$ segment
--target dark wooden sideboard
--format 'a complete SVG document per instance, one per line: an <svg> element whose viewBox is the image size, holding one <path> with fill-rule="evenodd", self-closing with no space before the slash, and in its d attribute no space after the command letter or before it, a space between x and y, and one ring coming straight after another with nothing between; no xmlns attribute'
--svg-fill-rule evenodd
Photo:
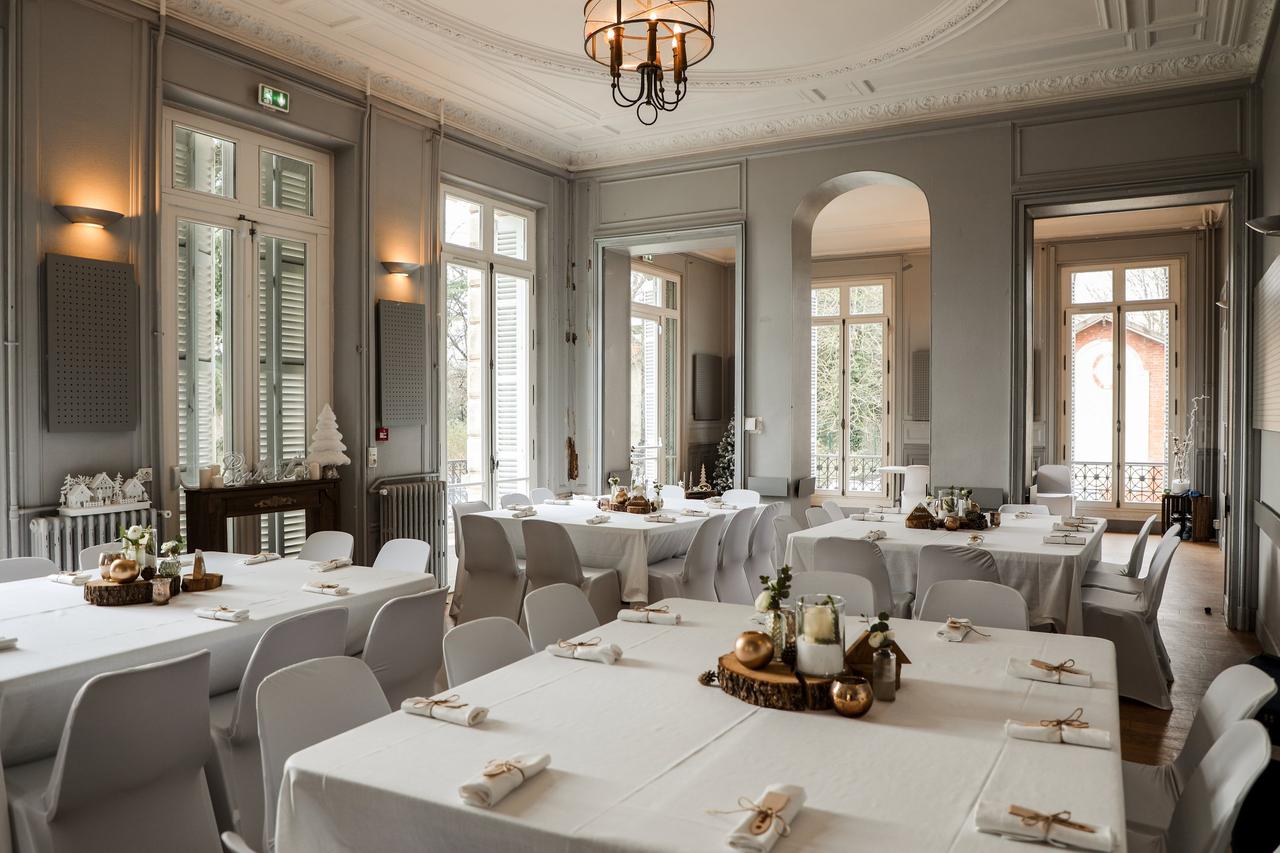
<svg viewBox="0 0 1280 853"><path fill-rule="evenodd" d="M185 491L188 550L228 551L227 519L304 509L307 534L339 528L339 478L314 480L301 480L209 489L189 488Z"/></svg>

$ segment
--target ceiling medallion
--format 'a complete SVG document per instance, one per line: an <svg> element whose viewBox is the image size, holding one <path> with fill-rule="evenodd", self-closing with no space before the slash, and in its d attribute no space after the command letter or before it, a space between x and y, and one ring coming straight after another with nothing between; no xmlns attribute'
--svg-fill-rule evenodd
<svg viewBox="0 0 1280 853"><path fill-rule="evenodd" d="M714 46L712 0L588 0L585 5L585 51L591 59L609 68L612 77L611 90L615 103L626 108L635 107L638 119L644 125L654 125L660 112L675 110L687 92L686 69L708 57ZM635 74L639 80L639 89L633 98L623 92L621 82L623 72ZM675 87L670 97L665 87L665 74L670 74Z"/></svg>

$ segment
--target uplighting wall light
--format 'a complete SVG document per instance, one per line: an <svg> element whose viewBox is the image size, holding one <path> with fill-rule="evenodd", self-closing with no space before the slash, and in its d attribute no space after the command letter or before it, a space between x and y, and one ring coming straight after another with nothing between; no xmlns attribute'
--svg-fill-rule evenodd
<svg viewBox="0 0 1280 853"><path fill-rule="evenodd" d="M409 276L421 268L421 264L401 261L381 261L382 266L389 274Z"/></svg>
<svg viewBox="0 0 1280 853"><path fill-rule="evenodd" d="M85 225L101 229L106 229L122 218L123 214L119 212L103 209L71 205L54 205L55 209L66 219L71 223Z"/></svg>

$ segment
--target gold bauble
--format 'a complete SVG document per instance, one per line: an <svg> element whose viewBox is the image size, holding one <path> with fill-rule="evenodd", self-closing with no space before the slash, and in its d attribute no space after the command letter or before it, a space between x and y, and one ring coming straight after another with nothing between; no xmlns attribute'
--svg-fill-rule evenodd
<svg viewBox="0 0 1280 853"><path fill-rule="evenodd" d="M745 666L750 669L758 669L764 667L772 660L774 652L774 644L770 636L758 631L745 631L736 640L734 653L736 658Z"/></svg>
<svg viewBox="0 0 1280 853"><path fill-rule="evenodd" d="M831 692L834 709L842 716L854 718L864 716L874 704L874 695L870 682L862 676L847 675L835 677L831 686Z"/></svg>
<svg viewBox="0 0 1280 853"><path fill-rule="evenodd" d="M139 572L139 568L138 563L134 560L120 558L111 563L110 570L110 580L119 584L129 583L137 579Z"/></svg>
<svg viewBox="0 0 1280 853"><path fill-rule="evenodd" d="M955 531L960 529L961 523L961 518L958 516L947 516L944 521L945 528L949 531Z"/></svg>

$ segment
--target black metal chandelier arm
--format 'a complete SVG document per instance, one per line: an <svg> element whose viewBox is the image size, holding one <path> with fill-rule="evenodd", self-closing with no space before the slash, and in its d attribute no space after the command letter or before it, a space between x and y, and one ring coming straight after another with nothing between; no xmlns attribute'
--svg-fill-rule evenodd
<svg viewBox="0 0 1280 853"><path fill-rule="evenodd" d="M635 106L645 100L645 87L643 81L639 90L634 98L628 97L622 90L620 80L615 79L612 84L612 94L615 104L621 107L628 108Z"/></svg>

